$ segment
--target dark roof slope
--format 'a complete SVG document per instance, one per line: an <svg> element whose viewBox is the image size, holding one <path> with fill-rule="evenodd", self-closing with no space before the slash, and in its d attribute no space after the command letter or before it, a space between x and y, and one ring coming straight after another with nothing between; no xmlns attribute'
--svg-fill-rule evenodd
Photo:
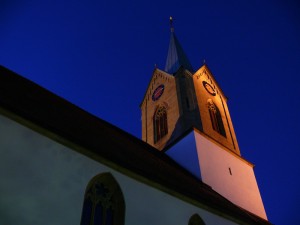
<svg viewBox="0 0 300 225"><path fill-rule="evenodd" d="M206 207L214 212L243 224L270 224L269 222L249 212L238 207L214 191L208 186L194 177L175 163L168 157L140 140L116 127L94 116L32 82L1 66L0 67L0 111L8 116L29 127L94 159L110 166L135 178L168 192L181 197L196 204Z"/></svg>

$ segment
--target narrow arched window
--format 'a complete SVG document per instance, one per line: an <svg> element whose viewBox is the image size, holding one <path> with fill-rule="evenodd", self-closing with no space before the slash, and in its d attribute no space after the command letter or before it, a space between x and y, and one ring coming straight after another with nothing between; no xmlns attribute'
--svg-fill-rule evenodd
<svg viewBox="0 0 300 225"><path fill-rule="evenodd" d="M117 182L114 178L110 173L104 173L98 175L91 179L86 189L82 213L81 221L81 225L124 225L125 213L125 205L123 195L121 190Z"/></svg>
<svg viewBox="0 0 300 225"><path fill-rule="evenodd" d="M204 222L198 214L195 214L190 217L188 225L205 225L205 224Z"/></svg>
<svg viewBox="0 0 300 225"><path fill-rule="evenodd" d="M167 112L165 107L158 107L155 112L154 116L153 117L154 137L154 143L158 142L158 141L168 133L167 113Z"/></svg>
<svg viewBox="0 0 300 225"><path fill-rule="evenodd" d="M213 129L225 137L226 137L226 135L223 123L221 114L218 108L213 102L210 98L208 101L208 107L211 121Z"/></svg>

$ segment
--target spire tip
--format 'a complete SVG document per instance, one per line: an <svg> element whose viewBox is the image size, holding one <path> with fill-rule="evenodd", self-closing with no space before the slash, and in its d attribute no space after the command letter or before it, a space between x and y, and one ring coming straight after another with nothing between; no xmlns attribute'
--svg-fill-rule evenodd
<svg viewBox="0 0 300 225"><path fill-rule="evenodd" d="M174 32L173 21L173 19L171 15L169 19L170 21L170 26L171 32Z"/></svg>

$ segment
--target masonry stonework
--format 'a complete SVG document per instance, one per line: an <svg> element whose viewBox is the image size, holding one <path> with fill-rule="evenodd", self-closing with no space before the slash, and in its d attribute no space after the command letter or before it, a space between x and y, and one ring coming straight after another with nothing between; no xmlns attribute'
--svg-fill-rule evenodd
<svg viewBox="0 0 300 225"><path fill-rule="evenodd" d="M146 93L145 97L141 105L142 115L142 139L151 145L160 150L164 148L171 136L175 128L176 122L178 121L179 115L178 101L176 91L176 85L174 77L158 69L157 68L154 72ZM156 110L159 106L164 106L167 110L167 115L168 131L167 135L160 140L156 143L154 143L154 138L153 117ZM156 88L162 84L164 85L164 91L160 98L155 101L152 98L153 93Z"/></svg>

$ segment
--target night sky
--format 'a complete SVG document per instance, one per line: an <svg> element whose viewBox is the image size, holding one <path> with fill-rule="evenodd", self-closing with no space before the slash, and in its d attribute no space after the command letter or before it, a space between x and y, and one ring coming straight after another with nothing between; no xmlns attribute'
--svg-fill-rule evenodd
<svg viewBox="0 0 300 225"><path fill-rule="evenodd" d="M164 70L170 36L169 16L173 16L176 35L195 69L201 67L205 61L228 98L229 108L236 132L242 156L256 165L255 172L269 220L275 224L300 224L299 212L300 192L300 131L300 93L298 85L300 81L300 2L287 0L216 1L138 1L20 0L0 0L0 64L31 80L89 112L117 126L135 136L141 139L141 115L139 107L155 66Z"/></svg>

